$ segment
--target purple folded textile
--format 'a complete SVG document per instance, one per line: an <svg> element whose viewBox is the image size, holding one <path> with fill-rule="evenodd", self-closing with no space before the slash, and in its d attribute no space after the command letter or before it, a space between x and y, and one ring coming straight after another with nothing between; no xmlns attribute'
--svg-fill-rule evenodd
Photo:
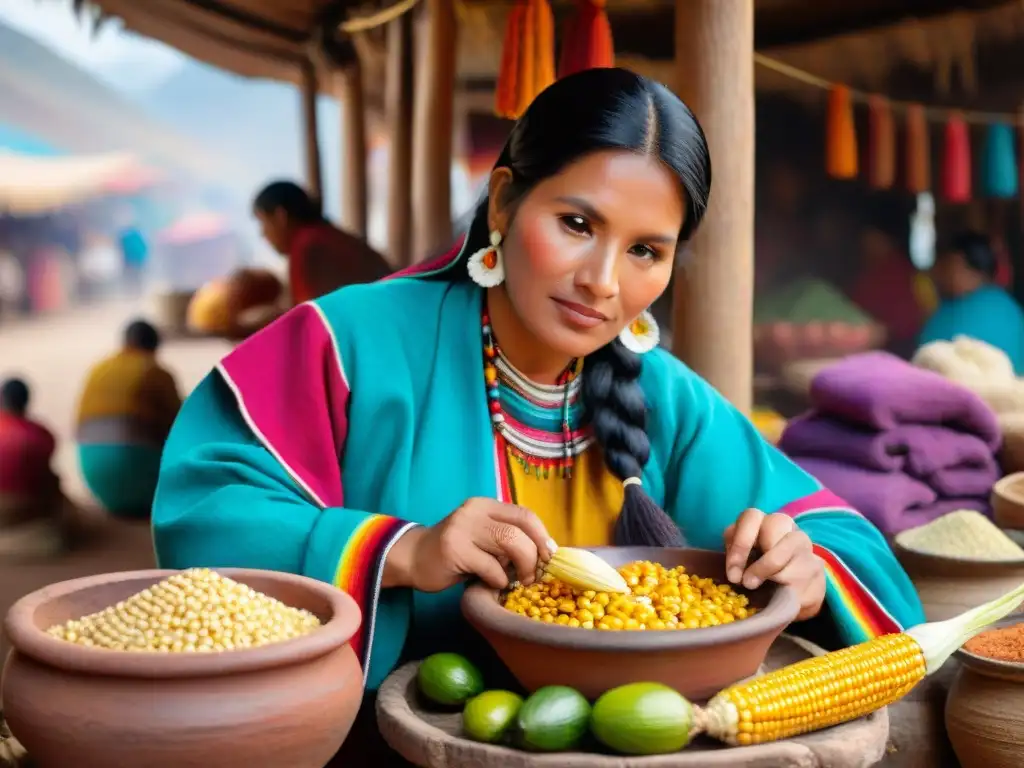
<svg viewBox="0 0 1024 768"><path fill-rule="evenodd" d="M881 430L888 430L902 424L919 424L942 425L977 435L994 451L1000 446L1001 436L995 414L976 394L936 373L922 369L885 352L871 352L850 356L822 370L813 380L810 397L813 406L819 411L846 421Z"/></svg>
<svg viewBox="0 0 1024 768"><path fill-rule="evenodd" d="M884 431L871 430L849 424L813 412L790 422L780 439L779 448L791 456L804 456L828 459L878 471L903 471L913 478L924 481L941 495L954 497L987 495L1000 475L999 468L991 448L980 438L974 435L939 426L906 423Z"/></svg>
<svg viewBox="0 0 1024 768"><path fill-rule="evenodd" d="M891 535L926 523L946 513L960 509L974 509L990 515L986 498L942 498L929 486L900 472L878 472L826 459L802 457L795 457L794 461L822 483L827 488L844 499L884 533Z"/></svg>

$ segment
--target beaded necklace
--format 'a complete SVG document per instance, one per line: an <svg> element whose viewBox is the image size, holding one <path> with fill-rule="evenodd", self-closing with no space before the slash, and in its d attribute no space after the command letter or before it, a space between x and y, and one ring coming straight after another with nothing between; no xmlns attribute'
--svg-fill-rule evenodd
<svg viewBox="0 0 1024 768"><path fill-rule="evenodd" d="M484 378L491 421L495 434L507 447L510 455L539 477L548 477L553 469L562 477L570 476L576 458L595 441L591 430L583 425L583 407L580 400L582 359L574 359L553 385L540 385L531 381L511 364L502 352L493 335L489 315L485 308L482 314L482 327L484 362Z"/></svg>

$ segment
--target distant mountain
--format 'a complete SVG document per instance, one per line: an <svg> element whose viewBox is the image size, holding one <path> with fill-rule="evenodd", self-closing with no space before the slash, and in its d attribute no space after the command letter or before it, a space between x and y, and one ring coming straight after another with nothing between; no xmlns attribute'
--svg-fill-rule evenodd
<svg viewBox="0 0 1024 768"><path fill-rule="evenodd" d="M190 59L180 70L154 89L137 97L137 102L147 113L197 141L209 150L223 157L229 157L241 168L231 182L232 189L245 190L250 197L261 185L274 178L288 178L302 181L305 177L304 140L300 92L293 85L270 81L242 78ZM341 123L338 102L330 98L321 98L318 108L320 142L325 190L325 210L332 212L339 210Z"/></svg>
<svg viewBox="0 0 1024 768"><path fill-rule="evenodd" d="M25 35L0 23L0 122L20 132L38 137L41 143L67 152L86 153L132 151L147 159L207 183L221 180L234 174L230 159L208 151L199 143L158 119L51 50Z"/></svg>

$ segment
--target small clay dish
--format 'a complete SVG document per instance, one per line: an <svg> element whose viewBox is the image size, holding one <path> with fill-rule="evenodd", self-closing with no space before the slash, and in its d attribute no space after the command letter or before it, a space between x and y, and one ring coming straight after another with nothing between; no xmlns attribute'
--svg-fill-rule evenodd
<svg viewBox="0 0 1024 768"><path fill-rule="evenodd" d="M956 655L962 663L950 690L945 711L945 721L948 734L962 768L1020 768L1024 763L1024 663L1005 662L979 656L961 648ZM1024 616L1010 616L994 624L993 629L1024 623Z"/></svg>
<svg viewBox="0 0 1024 768"><path fill-rule="evenodd" d="M1018 530L1024 530L1024 472L1016 472L1001 478L994 486L990 497L993 513L994 522L1001 528Z"/></svg>
<svg viewBox="0 0 1024 768"><path fill-rule="evenodd" d="M361 624L360 610L352 598L331 585L296 575L257 570L217 569L220 573L293 607L311 611L324 625L307 636L257 648L216 653L128 653L79 646L48 636L47 628L101 610L148 588L176 572L153 570L98 575L55 584L25 596L12 607L3 625L13 647L2 674L2 708L8 725L39 768L109 768L113 766L145 766L149 768L189 768L216 764L217 768L241 768L255 765L323 768L342 745L356 714L363 694L363 675L357 658L349 643Z"/></svg>
<svg viewBox="0 0 1024 768"><path fill-rule="evenodd" d="M958 558L929 554L910 549L894 540L890 543L894 553L916 587L928 621L940 621L951 618L975 607L1000 597L1024 582L1024 559L994 561L969 558Z"/></svg>
<svg viewBox="0 0 1024 768"><path fill-rule="evenodd" d="M747 594L758 611L752 617L721 626L687 630L603 631L544 624L510 612L499 603L499 592L480 583L467 587L461 604L464 615L488 642L523 687L531 692L548 685L572 686L592 700L613 687L635 682L659 682L670 686L691 700L699 701L740 680L756 674L774 640L795 619L799 611L799 598L793 589L769 583ZM640 560L659 563L667 567L684 566L688 572L726 584L724 554L705 550L644 547L604 547L591 550L616 567Z"/></svg>

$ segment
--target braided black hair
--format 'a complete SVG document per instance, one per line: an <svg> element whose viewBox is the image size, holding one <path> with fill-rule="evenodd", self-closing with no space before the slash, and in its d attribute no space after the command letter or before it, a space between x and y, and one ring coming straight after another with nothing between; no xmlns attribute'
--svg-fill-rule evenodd
<svg viewBox="0 0 1024 768"><path fill-rule="evenodd" d="M638 380L642 369L642 356L629 350L616 339L585 358L583 373L582 399L607 467L620 480L639 479L650 455L650 445L646 430L647 404ZM614 543L625 546L682 546L684 542L678 526L644 491L640 483L629 483L624 488L625 500L614 530Z"/></svg>
<svg viewBox="0 0 1024 768"><path fill-rule="evenodd" d="M595 151L618 149L656 157L677 176L686 194L686 215L681 227L680 244L690 238L706 211L711 182L710 158L704 134L690 109L665 86L624 69L600 68L583 71L559 80L540 94L515 125L494 168L508 168L512 174L507 205L524 196L539 182L554 175L573 162ZM646 429L647 405L639 381L643 359L616 340L585 357L583 369L582 400L607 467L618 479L626 481L623 507L615 526L614 541L619 545L680 546L684 539L677 525L644 490L640 481L651 451ZM463 250L470 253L488 244L488 200L485 195L474 214ZM466 272L459 272L458 279L468 279Z"/></svg>

